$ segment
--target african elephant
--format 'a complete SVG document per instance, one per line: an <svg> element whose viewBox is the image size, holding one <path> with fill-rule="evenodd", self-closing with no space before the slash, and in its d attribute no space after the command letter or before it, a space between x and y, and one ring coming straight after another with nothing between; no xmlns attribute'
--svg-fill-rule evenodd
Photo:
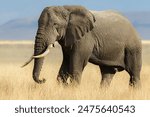
<svg viewBox="0 0 150 117"><path fill-rule="evenodd" d="M28 62L24 66L28 64L33 58L34 60L33 77L34 81L40 84L45 82L45 79L41 80L39 78L40 73L44 58L44 57L49 51L50 47L53 47L56 41L61 45L63 54L63 59L62 64L59 71L57 79L58 81L66 84L69 76L73 83L79 84L81 80L81 76L84 69L88 62L92 63L100 67L102 76L101 85L109 85L112 79L116 72L125 70L129 73L130 77L129 85L133 86L137 86L140 82L140 74L142 62L141 61L141 43L140 38L130 22L124 16L119 13L112 11L90 11L85 8L81 6L52 6L50 7L46 7L42 12L38 22L38 28L36 36L35 44L34 49L34 54Z"/></svg>

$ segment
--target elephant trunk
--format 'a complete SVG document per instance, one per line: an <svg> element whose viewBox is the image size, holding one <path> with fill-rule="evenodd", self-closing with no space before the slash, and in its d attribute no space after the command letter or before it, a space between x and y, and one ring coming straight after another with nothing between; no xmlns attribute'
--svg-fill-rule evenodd
<svg viewBox="0 0 150 117"><path fill-rule="evenodd" d="M34 61L33 76L34 81L39 84L45 83L46 80L44 79L40 80L39 78L41 69L43 64L44 58L44 57L40 58L35 58ZM36 38L34 49L34 56L35 56L39 55L45 51L47 47L46 48L46 44L42 38L41 39L39 35L37 35Z"/></svg>
<svg viewBox="0 0 150 117"><path fill-rule="evenodd" d="M34 58L34 63L33 74L33 78L36 83L40 84L45 83L46 80L44 79L41 80L39 79L40 73L43 63L44 58L36 58L35 60Z"/></svg>

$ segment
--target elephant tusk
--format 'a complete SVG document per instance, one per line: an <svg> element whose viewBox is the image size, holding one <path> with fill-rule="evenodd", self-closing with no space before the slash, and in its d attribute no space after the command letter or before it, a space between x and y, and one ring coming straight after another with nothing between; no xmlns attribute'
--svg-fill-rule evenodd
<svg viewBox="0 0 150 117"><path fill-rule="evenodd" d="M33 56L34 60L36 58L40 58L44 57L49 53L49 49L48 48L45 52L39 55L35 56Z"/></svg>
<svg viewBox="0 0 150 117"><path fill-rule="evenodd" d="M44 53L41 54L36 56L33 56L33 60L35 58L40 58L44 57L48 54L50 50L49 51L49 47L53 46L50 44L49 46Z"/></svg>
<svg viewBox="0 0 150 117"><path fill-rule="evenodd" d="M33 60L33 55L25 64L21 66L21 68L25 67L27 65Z"/></svg>
<svg viewBox="0 0 150 117"><path fill-rule="evenodd" d="M54 47L54 44L50 44L44 53L40 54L41 55L33 56L35 55L31 56L31 58L26 62L25 63L25 64L20 67L22 68L29 64L32 60L36 58L40 58L44 57L48 54L50 50L49 51L49 46L50 48Z"/></svg>
<svg viewBox="0 0 150 117"><path fill-rule="evenodd" d="M49 49L48 48L45 52L39 55L35 56L31 56L31 58L26 62L25 63L25 64L20 67L22 68L29 64L33 59L37 58L41 58L45 56L49 53Z"/></svg>

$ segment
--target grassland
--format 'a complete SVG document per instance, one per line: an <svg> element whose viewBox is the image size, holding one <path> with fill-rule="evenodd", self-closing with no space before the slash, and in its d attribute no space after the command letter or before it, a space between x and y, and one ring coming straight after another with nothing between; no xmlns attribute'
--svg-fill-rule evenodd
<svg viewBox="0 0 150 117"><path fill-rule="evenodd" d="M56 100L54 99L63 100L67 100L69 99L74 100L79 99L83 100L88 99L94 99L99 100L112 99L116 100L121 99L125 100L128 99L150 99L150 60L149 62L150 54L150 44L148 41L143 42L143 65L141 73L141 78L142 88L138 90L134 90L130 89L128 85L129 81L129 75L124 71L116 74L112 81L111 86L107 89L100 89L100 85L101 76L99 68L89 63L83 72L81 85L77 87L64 87L57 84L56 79L57 74L62 60L62 55L60 46L57 46L51 50L50 54L46 57L41 74L41 78L47 78L47 83L40 85L36 84L32 79L32 74L33 62L26 67L22 69L20 66L32 55L33 51L33 42L28 42L24 41L20 42L5 41L1 41L0 44L0 99L16 99L14 100L23 99L33 99L37 100L41 99L46 100Z"/></svg>

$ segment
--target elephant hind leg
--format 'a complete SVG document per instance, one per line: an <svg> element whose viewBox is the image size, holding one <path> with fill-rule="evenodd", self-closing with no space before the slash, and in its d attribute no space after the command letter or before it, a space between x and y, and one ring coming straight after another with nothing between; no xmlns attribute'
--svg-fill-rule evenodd
<svg viewBox="0 0 150 117"><path fill-rule="evenodd" d="M112 80L112 79L116 72L114 68L113 67L105 66L100 66L102 77L101 83L100 83L102 87L108 87L110 84Z"/></svg>
<svg viewBox="0 0 150 117"><path fill-rule="evenodd" d="M141 59L141 50L137 50L130 52L128 51L126 52L125 59L126 68L125 68L128 73L129 73L130 77L129 85L135 87L139 87L140 85L140 78L141 64L142 64Z"/></svg>

